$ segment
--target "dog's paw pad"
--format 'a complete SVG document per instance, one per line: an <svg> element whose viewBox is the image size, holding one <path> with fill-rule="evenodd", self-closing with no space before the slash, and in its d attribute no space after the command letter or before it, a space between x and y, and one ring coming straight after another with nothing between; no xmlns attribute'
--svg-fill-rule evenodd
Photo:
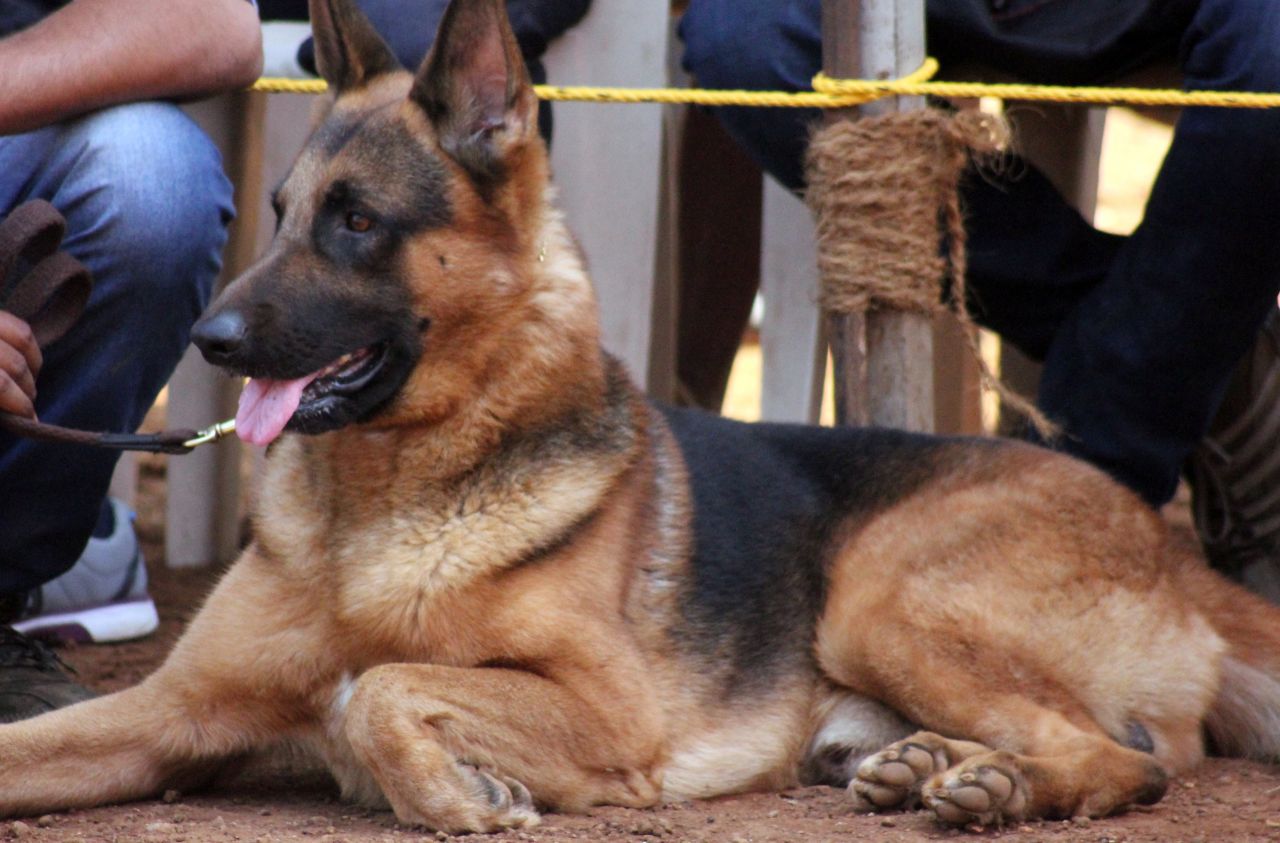
<svg viewBox="0 0 1280 843"><path fill-rule="evenodd" d="M858 810L872 811L911 806L917 799L922 782L945 765L945 760L919 743L902 742L891 746L882 751L863 760L847 789Z"/></svg>
<svg viewBox="0 0 1280 843"><path fill-rule="evenodd" d="M988 763L978 764L964 763L934 778L922 789L922 798L926 806L933 811L940 821L954 825L964 825L972 823L989 824L1022 818L1026 807L1026 795L1015 774Z"/></svg>

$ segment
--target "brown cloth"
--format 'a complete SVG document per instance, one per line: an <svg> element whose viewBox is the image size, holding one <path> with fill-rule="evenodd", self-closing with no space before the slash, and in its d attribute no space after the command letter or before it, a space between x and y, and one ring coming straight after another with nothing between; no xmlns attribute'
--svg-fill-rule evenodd
<svg viewBox="0 0 1280 843"><path fill-rule="evenodd" d="M59 249L65 230L65 220L48 201L36 199L20 204L0 224L0 309L11 312L29 324L39 345L43 347L61 337L81 315L91 290L91 274L79 261Z"/></svg>
<svg viewBox="0 0 1280 843"><path fill-rule="evenodd" d="M65 220L49 202L37 199L20 204L0 224L0 309L11 312L28 323L39 346L43 348L60 338L80 317L88 300L92 285L90 272L83 264L59 248L65 232ZM89 432L48 424L0 411L0 428L17 435L45 441L97 446L120 450L133 450L179 454L190 452L185 443L197 434L191 430L166 431L159 434L134 434Z"/></svg>

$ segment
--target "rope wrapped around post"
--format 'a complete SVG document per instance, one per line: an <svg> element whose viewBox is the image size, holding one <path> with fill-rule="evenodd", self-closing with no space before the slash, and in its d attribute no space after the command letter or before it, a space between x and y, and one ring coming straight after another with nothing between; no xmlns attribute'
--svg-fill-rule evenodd
<svg viewBox="0 0 1280 843"><path fill-rule="evenodd" d="M970 165L994 162L1007 146L1009 132L1001 119L975 111L947 112L934 108L834 122L816 132L808 148L806 200L816 220L821 307L828 313L849 314L884 309L932 315L948 309L957 320L979 365L982 386L995 391L1004 403L1026 417L1044 439L1054 439L1060 430L1029 401L1008 388L992 373L980 354L977 329L966 303L966 236L958 191L960 180Z"/></svg>

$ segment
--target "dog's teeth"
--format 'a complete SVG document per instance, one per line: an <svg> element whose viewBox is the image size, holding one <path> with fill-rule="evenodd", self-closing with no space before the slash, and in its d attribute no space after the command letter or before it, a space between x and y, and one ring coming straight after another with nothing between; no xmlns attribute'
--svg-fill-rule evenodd
<svg viewBox="0 0 1280 843"><path fill-rule="evenodd" d="M330 376L338 373L348 365L354 357L354 353L347 353L332 362L323 369L318 377L322 378Z"/></svg>
<svg viewBox="0 0 1280 843"><path fill-rule="evenodd" d="M356 351L347 353L336 359L322 369L316 376L316 380L320 380L340 376L348 370L363 364L370 354L366 348Z"/></svg>

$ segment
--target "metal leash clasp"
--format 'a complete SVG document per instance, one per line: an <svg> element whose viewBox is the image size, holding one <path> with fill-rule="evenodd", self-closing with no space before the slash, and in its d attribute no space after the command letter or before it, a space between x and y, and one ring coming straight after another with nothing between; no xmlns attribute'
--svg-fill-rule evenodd
<svg viewBox="0 0 1280 843"><path fill-rule="evenodd" d="M215 442L233 433L237 427L234 418L200 429L194 437L183 442L183 447L193 449L198 446Z"/></svg>

